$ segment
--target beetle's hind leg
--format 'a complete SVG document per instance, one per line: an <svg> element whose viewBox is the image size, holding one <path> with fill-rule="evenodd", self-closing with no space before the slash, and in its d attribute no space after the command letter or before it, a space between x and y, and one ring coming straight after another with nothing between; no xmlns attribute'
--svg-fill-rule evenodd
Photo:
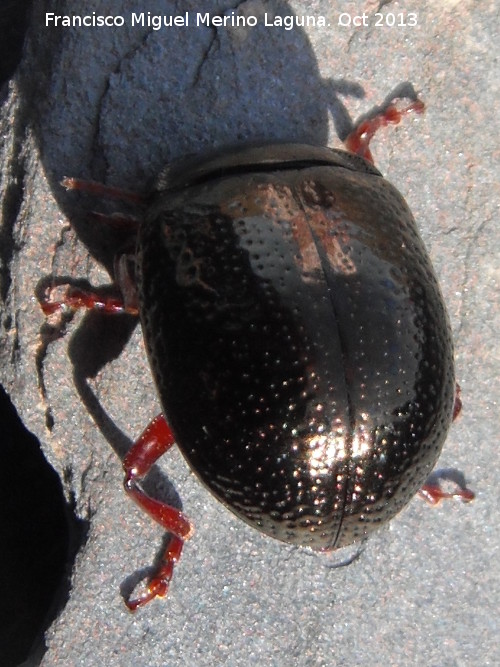
<svg viewBox="0 0 500 667"><path fill-rule="evenodd" d="M430 474L427 480L418 493L419 497L431 505L437 505L443 500L458 498L464 502L471 502L475 497L475 493L467 487L463 473L454 468L438 469Z"/></svg>
<svg viewBox="0 0 500 667"><path fill-rule="evenodd" d="M138 598L126 600L127 607L133 611L158 596L162 597L167 594L175 563L179 560L184 541L190 537L193 531L191 524L185 516L179 510L148 496L138 485L138 481L144 477L159 457L163 455L174 443L174 438L163 416L159 415L152 421L129 451L123 462L125 473L124 485L127 492L139 506L166 530L173 535L163 556L161 564L148 584L147 588Z"/></svg>

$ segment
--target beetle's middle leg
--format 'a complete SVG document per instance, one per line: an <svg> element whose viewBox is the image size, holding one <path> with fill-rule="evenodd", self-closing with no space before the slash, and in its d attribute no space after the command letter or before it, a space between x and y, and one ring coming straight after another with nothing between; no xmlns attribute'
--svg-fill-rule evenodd
<svg viewBox="0 0 500 667"><path fill-rule="evenodd" d="M84 308L92 310L98 310L106 314L120 314L139 315L138 299L134 282L130 274L129 266L130 254L122 253L115 258L114 266L115 282L115 292L91 287L86 281L72 281L66 278L47 278L40 281L36 289L36 296L46 317L58 312L69 312ZM53 292L59 288L65 288L64 292L59 298L53 299Z"/></svg>

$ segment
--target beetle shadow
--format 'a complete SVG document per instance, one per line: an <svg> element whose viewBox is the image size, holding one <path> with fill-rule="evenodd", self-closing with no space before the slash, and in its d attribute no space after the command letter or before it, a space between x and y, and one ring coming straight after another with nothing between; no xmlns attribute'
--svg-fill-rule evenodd
<svg viewBox="0 0 500 667"><path fill-rule="evenodd" d="M94 311L89 311L80 325L73 334L68 345L68 355L73 366L73 379L74 385L84 406L103 436L121 461L135 442L119 428L114 420L106 411L89 384L88 379L97 377L102 368L112 359L119 357L137 325L138 318L130 315L107 315ZM182 511L182 500L166 473L154 464L139 484L146 494L167 505ZM152 564L138 569L126 577L120 585L120 593L124 601L128 600L138 585L144 580L149 580L158 569L163 561L165 552L171 537L168 532L164 532ZM92 355L87 354L86 349L97 348ZM95 345L96 341L102 341L104 345Z"/></svg>
<svg viewBox="0 0 500 667"><path fill-rule="evenodd" d="M306 32L298 26L292 30L264 26L264 13L285 18L295 15L287 2L246 2L240 13L250 12L259 19L256 28L218 28L194 25L199 6L196 0L184 0L182 9L190 14L190 27L158 30L142 25L129 30L76 31L70 40L64 27L46 29L43 2L34 11L33 20L45 29L33 30L27 48L35 53L41 72L20 69L19 84L33 111L35 133L46 176L59 203L88 252L111 273L117 240L110 231L89 222L89 214L96 206L95 200L83 194L66 193L59 183L65 175L96 180L139 191L146 191L156 176L171 160L230 144L292 141L325 146L328 142L329 121L331 117L341 139L348 134L353 125L342 98L364 98L364 89L359 83L343 78L323 78ZM178 3L166 0L151 0L147 7L151 15L177 15ZM231 0L216 0L210 14L224 15L235 8ZM117 206L100 201L98 208L109 214ZM85 1L78 8L85 14Z"/></svg>
<svg viewBox="0 0 500 667"><path fill-rule="evenodd" d="M72 379L80 399L102 435L111 446L118 458L122 461L134 442L116 424L106 411L87 380L96 378L107 364L120 357L138 323L138 317L130 314L107 314L94 310L89 310L72 334L68 344L68 356L72 366ZM39 331L40 343L38 347L36 362L39 386L44 400L48 402L45 384L43 364L48 346L55 340L64 336L75 313L62 311L56 323L44 322ZM157 466L153 466L142 485L146 493L156 495L158 499L181 510L180 499L173 486L159 470ZM86 290L94 290L86 280L63 276L55 278L49 276L41 279L34 290L39 301L43 301L43 296L47 286L63 285ZM100 295L116 293L116 286L112 284L95 289ZM46 415L46 425L49 430L53 428L52 416L48 407Z"/></svg>
<svg viewBox="0 0 500 667"><path fill-rule="evenodd" d="M91 310L85 316L80 325L72 335L68 345L68 355L73 367L73 379L74 385L84 406L103 436L110 445L118 457L122 461L134 442L131 438L122 431L107 412L89 384L88 379L95 378L109 361L119 357L138 323L138 318L131 315L107 315ZM146 493L177 509L182 509L181 500L167 476L157 466L153 466L140 484ZM93 349L93 354L88 354L88 349Z"/></svg>
<svg viewBox="0 0 500 667"><path fill-rule="evenodd" d="M251 2L243 10L258 15L259 25L247 30L194 25L194 14L200 9L196 0L187 0L182 4L192 20L189 28L156 30L145 25L129 29L98 31L46 27L44 2L34 8L31 33L26 48L34 56L40 71L24 67L19 72L19 87L31 110L34 131L47 179L57 200L87 252L113 276L113 261L123 239L119 231L92 221L91 211L136 213L138 209L108 201L97 200L85 193L66 192L59 182L66 175L88 178L143 192L170 160L228 144L293 141L324 145L328 144L329 120L332 116L339 135L347 134L353 126L342 98L362 98L365 92L360 84L343 78L324 80L305 30L264 27L263 11L286 18L294 15L287 2ZM130 320L94 314L84 317L70 344L76 386L91 415L117 453L122 456L128 441L101 411L86 382L122 351L131 333ZM152 0L147 7L151 15L177 15L179 6L172 0ZM211 11L221 15L234 9L230 0L217 0ZM81 14L86 13L85 1L79 7Z"/></svg>

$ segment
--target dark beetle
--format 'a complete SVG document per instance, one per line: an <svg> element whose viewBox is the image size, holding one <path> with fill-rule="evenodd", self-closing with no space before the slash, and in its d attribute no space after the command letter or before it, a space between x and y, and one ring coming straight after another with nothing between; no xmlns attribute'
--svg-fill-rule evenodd
<svg viewBox="0 0 500 667"><path fill-rule="evenodd" d="M193 469L216 496L243 519L269 535L294 544L329 550L349 544L398 512L415 494L436 462L452 418L455 386L452 339L443 300L429 259L410 212L401 195L365 160L341 151L297 145L243 149L170 175L139 233L138 258L141 313L147 346L165 415L180 448Z"/></svg>
<svg viewBox="0 0 500 667"><path fill-rule="evenodd" d="M288 144L242 148L170 168L162 177L138 232L136 263L140 312L146 343L165 417L157 418L125 459L127 491L174 535L163 565L144 596L128 603L131 608L165 592L190 525L179 512L145 496L136 482L175 440L194 471L216 497L240 517L266 534L289 543L327 551L353 543L396 514L422 486L438 457L452 419L455 390L453 348L447 314L431 263L404 199L370 162L355 154L320 147ZM96 294L73 291L64 303L73 307L99 305L108 312L121 305L96 301ZM358 151L369 158L368 143L374 130L372 122ZM376 118L378 123L397 122L388 110ZM46 299L43 304L46 314L62 306ZM363 136L362 126L351 136L351 147ZM420 110L417 102L406 110ZM70 187L91 187L69 182Z"/></svg>

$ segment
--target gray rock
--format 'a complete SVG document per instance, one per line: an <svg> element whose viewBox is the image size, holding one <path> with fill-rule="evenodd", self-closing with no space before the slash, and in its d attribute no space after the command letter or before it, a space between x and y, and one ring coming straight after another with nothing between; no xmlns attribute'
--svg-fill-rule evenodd
<svg viewBox="0 0 500 667"><path fill-rule="evenodd" d="M89 535L74 564L70 601L47 633L44 665L232 665L415 665L498 664L498 506L497 459L499 354L498 349L498 155L498 6L486 0L418 3L417 10L394 2L211 2L210 13L223 15L233 7L242 15L259 17L257 27L196 27L195 18L201 3L150 0L145 15L190 15L191 25L158 29L131 25L131 16L142 9L130 0L106 4L124 26L74 28L46 25L46 11L80 16L104 13L102 2L37 1L24 57L2 106L2 229L3 291L0 378L28 428L40 439L45 455L64 481L66 494L75 498L77 514L90 521ZM463 390L464 415L453 427L441 458L441 466L462 469L478 497L472 505L449 503L434 511L416 501L369 542L361 558L348 568L329 569L322 558L266 539L235 519L201 487L176 450L165 456L154 479L155 495L179 503L195 523L196 534L186 546L168 597L130 615L119 592L161 552L164 536L122 493L120 457L159 409L139 330L129 319L78 313L52 341L33 293L41 277L69 275L108 285L118 238L89 217L91 210L110 211L118 205L63 191L58 182L67 174L143 191L164 164L175 157L242 140L296 140L338 146L354 120L411 81L427 104L426 116L381 132L372 146L377 166L405 195L432 255L450 312L456 343L457 374ZM264 11L273 16L325 15L328 27L270 27L263 24ZM417 26L374 26L377 8L408 23L411 10L417 13ZM339 12L354 8L367 13L368 26L338 26Z"/></svg>

